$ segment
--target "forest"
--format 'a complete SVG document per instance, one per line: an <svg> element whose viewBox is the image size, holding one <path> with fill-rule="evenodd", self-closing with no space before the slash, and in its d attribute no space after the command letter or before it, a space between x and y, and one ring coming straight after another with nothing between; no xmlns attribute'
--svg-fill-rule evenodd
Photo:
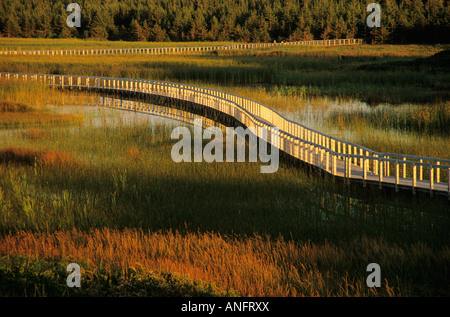
<svg viewBox="0 0 450 317"><path fill-rule="evenodd" d="M346 1L330 0L1 0L0 5L0 37L48 38L70 38L139 41L219 41L264 42L343 38L364 38L376 43L448 43L450 31L450 8L448 0L388 0L376 1L382 7L380 28L369 28L366 23L367 15L366 6L375 0L350 0ZM66 11L67 5L73 1L81 6L81 28L69 28L66 23L67 16L71 13Z"/></svg>

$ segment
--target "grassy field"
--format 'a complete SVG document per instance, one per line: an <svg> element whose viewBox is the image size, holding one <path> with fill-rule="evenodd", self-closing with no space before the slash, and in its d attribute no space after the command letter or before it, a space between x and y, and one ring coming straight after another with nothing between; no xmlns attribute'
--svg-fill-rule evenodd
<svg viewBox="0 0 450 317"><path fill-rule="evenodd" d="M96 49L139 48L177 47L194 47L201 46L224 45L233 44L230 42L172 42L168 43L162 42L141 42L111 41L88 39L50 39L18 38L0 38L0 50L17 50L21 51L34 50L57 50L80 49Z"/></svg>
<svg viewBox="0 0 450 317"><path fill-rule="evenodd" d="M342 114L339 109L327 119L329 124L320 124L320 131L338 136L381 152L401 152L407 154L449 158L448 124L450 115L449 96L449 56L446 45L361 45L337 47L280 46L266 50L246 51L223 51L189 55L150 56L146 55L106 56L79 56L74 63L73 57L14 56L2 57L0 64L0 71L40 73L94 75L113 77L153 79L194 84L219 89L254 99L282 112L303 112L307 105L317 109L327 109L333 102L350 104L364 102L371 106L372 110L363 114L353 111ZM34 40L16 40L12 43L30 43ZM105 41L104 45L120 45ZM152 44L163 45L169 46L174 43ZM366 129L371 129L371 133L367 133Z"/></svg>
<svg viewBox="0 0 450 317"><path fill-rule="evenodd" d="M444 50L448 46L420 46L416 45L400 46L378 46L363 45L354 47L327 47L279 46L268 50L246 51L227 51L211 52L198 55L159 55L89 56L77 57L76 62L69 56L46 57L42 56L4 56L0 65L2 71L92 75L119 77L154 79L187 83L191 82L203 85L238 86L259 86L270 90L276 87L291 94L314 96L323 96L353 98L375 104L384 102L395 104L406 102L421 103L448 101L448 81L448 57L442 61L438 58L424 59Z"/></svg>
<svg viewBox="0 0 450 317"><path fill-rule="evenodd" d="M119 111L98 109L94 112L64 111L68 106L96 104L95 95L62 93L36 84L13 84L0 81L1 119L6 113L17 118L37 111L51 117L63 116L67 121L54 123L50 120L26 122L19 128L5 124L0 131L0 295L39 296L237 296L448 296L450 251L448 241L449 225L448 202L418 197L404 197L344 187L284 164L276 174L259 174L259 163L217 164L198 163L176 164L171 160L170 151L175 141L170 139L171 128L167 123L151 124L137 120L135 125L113 124L108 119L123 115ZM289 47L268 51L164 57L149 56L61 58L54 59L7 57L0 60L0 71L54 72L159 79L188 82L222 89L260 101L282 111L302 111L308 116L308 106L323 111L332 110L322 125L330 131L352 130L354 139L365 137L365 143L380 149L391 148L395 153L408 149L415 153L448 157L448 100L445 90L435 89L446 85L446 74L421 66L402 77L402 63L415 63L417 57L428 58L442 48L414 46L397 49L386 47L355 48L356 57L344 58L353 48L310 49ZM384 106L367 113L352 110L336 113L331 105L357 102L358 92L372 86L386 90ZM76 262L82 266L82 289L68 289L65 284L67 263ZM373 262L380 263L383 279L381 288L368 288L366 266ZM416 90L412 98L430 100L424 105L398 97L385 81L386 77L400 90ZM375 70L358 74L358 68L382 67L386 63L395 63L399 69L390 74ZM272 81L258 76L269 72L264 65L269 65L278 72ZM288 86L279 79L291 76L297 83ZM430 112L429 119L420 119L417 109ZM314 77L325 82L325 88L313 82ZM399 105L386 104L396 98L402 99ZM408 137L407 142L397 140L400 134ZM325 92L341 89L341 93L336 95ZM366 76L370 83L365 83L359 76ZM416 142L429 146L419 149ZM396 111L400 106L411 110ZM376 121L381 115L388 119Z"/></svg>

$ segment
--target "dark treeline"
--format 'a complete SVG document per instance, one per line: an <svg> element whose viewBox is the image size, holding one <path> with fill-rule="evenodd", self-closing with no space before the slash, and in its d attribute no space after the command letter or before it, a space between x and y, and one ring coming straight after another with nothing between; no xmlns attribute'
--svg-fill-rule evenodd
<svg viewBox="0 0 450 317"><path fill-rule="evenodd" d="M81 38L89 38L117 40L152 41L225 41L268 42L286 40L299 40L345 38L367 38L377 42L396 43L421 42L449 42L450 26L450 15L449 0L348 0L344 1L330 0L0 0L0 35L4 37ZM369 29L366 24L367 13L366 8L370 2L380 3L382 10L381 18L382 28ZM66 24L67 15L66 8L70 2L77 2L81 7L81 28L69 28Z"/></svg>

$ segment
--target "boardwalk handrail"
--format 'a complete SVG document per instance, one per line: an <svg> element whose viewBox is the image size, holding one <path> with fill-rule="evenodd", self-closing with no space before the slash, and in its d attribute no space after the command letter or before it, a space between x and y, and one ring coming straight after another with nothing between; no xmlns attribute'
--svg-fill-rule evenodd
<svg viewBox="0 0 450 317"><path fill-rule="evenodd" d="M88 55L121 54L156 54L154 55L173 53L194 53L221 50L261 49L268 48L275 46L286 45L328 46L353 45L363 44L363 39L334 39L332 40L321 40L299 41L280 43L239 43L227 45L203 46L191 46L142 48L110 48L88 49L72 49L50 50L0 50L0 55L42 55L55 56Z"/></svg>
<svg viewBox="0 0 450 317"><path fill-rule="evenodd" d="M308 127L295 121L285 118L275 110L257 101L252 100L248 98L239 96L214 89L200 87L193 85L176 84L159 81L150 81L160 85L167 85L175 87L184 87L187 89L199 90L212 95L217 95L226 96L227 99L235 100L239 104L245 106L246 100L254 104L261 108L264 108L268 113L272 113L272 118L278 116L285 122L284 126L292 127L293 126L298 126L312 133L317 134L317 136L323 137L330 141L338 142L368 153L372 155L392 157L396 157L427 161L430 161L450 164L450 160L428 157L394 153L386 153L374 151L366 147L335 137L328 135L324 133ZM301 137L293 132L296 129L286 130L285 131L295 137ZM270 122L267 117L261 117ZM337 152L345 154L345 151L339 151ZM267 113L264 111L260 111L260 113ZM324 144L329 142L321 142ZM132 80L131 78L126 80Z"/></svg>
<svg viewBox="0 0 450 317"><path fill-rule="evenodd" d="M260 103L247 98L213 89L175 83L139 79L115 78L92 76L36 74L0 73L0 78L20 80L41 80L47 85L63 88L67 87L85 89L114 90L130 91L143 94L164 96L195 103L217 110L233 117L248 127L266 127L269 131L275 127L279 129L279 149L295 158L321 169L334 176L343 177L347 179L361 179L364 183L370 181L377 181L380 185L392 183L395 187L406 186L411 182L412 190L427 188L431 193L434 191L446 193L450 197L450 160L421 156L376 152L356 144L327 135L285 118L274 110ZM443 182L446 175L447 183ZM402 173L400 178L400 166Z"/></svg>

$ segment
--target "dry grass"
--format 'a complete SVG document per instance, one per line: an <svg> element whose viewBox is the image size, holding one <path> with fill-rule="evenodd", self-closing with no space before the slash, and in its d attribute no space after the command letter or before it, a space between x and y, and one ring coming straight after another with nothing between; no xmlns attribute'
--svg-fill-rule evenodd
<svg viewBox="0 0 450 317"><path fill-rule="evenodd" d="M126 149L126 153L129 158L134 161L139 161L141 157L141 150L136 146L131 145Z"/></svg>
<svg viewBox="0 0 450 317"><path fill-rule="evenodd" d="M0 100L5 104L10 105L7 107L12 109L17 108L17 105L25 105L26 112L33 112L39 110L45 110L48 105L73 105L78 104L87 105L91 105L96 103L98 99L94 94L79 92L63 92L46 86L42 83L33 81L27 82L19 82L2 79L0 81ZM8 110L1 111L1 105L0 107L0 112L5 112ZM3 109L7 109L5 105Z"/></svg>
<svg viewBox="0 0 450 317"><path fill-rule="evenodd" d="M5 163L14 164L36 166L34 165L45 166L54 166L56 165L68 167L78 163L78 160L74 159L67 153L59 151L47 150L46 151L30 149L15 147L7 147L7 148L0 150L0 163Z"/></svg>
<svg viewBox="0 0 450 317"><path fill-rule="evenodd" d="M388 296L401 295L398 290L388 285L396 283L394 276L392 282L384 279L382 288L372 289L365 286L365 267L361 267L360 276L346 272L342 275L342 267L349 269L356 263L366 258L372 252L383 257L379 259L394 265L389 259L395 257L398 264L413 258L418 254L407 254L385 243L365 238L354 242L353 248L362 252L350 254L336 245L288 242L281 239L273 240L258 236L248 237L244 239L224 236L214 233L192 233L185 235L171 232L165 233L146 233L140 230L128 229L122 231L104 228L83 232L75 229L70 231L61 231L51 234L43 233L35 234L23 231L5 236L0 245L0 255L18 255L35 258L60 259L82 263L82 276L86 281L100 269L125 275L137 271L171 272L186 277L191 280L212 283L225 290L236 290L240 295L259 296L363 296L381 295ZM431 257L440 256L431 254L430 250L421 250ZM449 256L447 249L442 256ZM328 270L321 270L321 266L326 266Z"/></svg>
<svg viewBox="0 0 450 317"><path fill-rule="evenodd" d="M25 113L19 112L5 112L0 117L0 127L16 128L32 126L49 126L69 124L76 124L80 123L84 120L83 117L84 116L72 114L57 114L46 112L29 112Z"/></svg>
<svg viewBox="0 0 450 317"><path fill-rule="evenodd" d="M27 129L22 133L22 134L24 138L30 140L34 141L44 139L48 137L48 132L42 129L34 127L32 127Z"/></svg>
<svg viewBox="0 0 450 317"><path fill-rule="evenodd" d="M84 281L94 280L101 270L110 277L117 273L125 275L141 270L182 275L191 280L217 284L222 290L237 290L239 294L257 296L378 296L448 295L448 267L450 253L445 239L448 225L447 216L432 215L437 206L411 207L407 201L397 206L393 200L356 199L335 193L336 189L285 169L265 179L252 166L208 165L174 166L170 158L170 137L157 130L153 136L147 128L93 129L89 131L80 130L75 136L62 129L51 140L59 140L50 146L43 129L27 129L21 136L28 139L25 149L10 145L15 142L8 140L0 154L0 162L17 165L0 166L0 220L2 232L0 239L0 263L8 257L16 255L39 260L76 262L82 264ZM26 105L33 99L33 108L50 104L86 104L91 99L90 95L62 93L36 84L0 83L0 100ZM297 109L314 90L303 84L295 88L282 84L269 90L252 86L238 85L223 88L265 103L277 109ZM175 73L186 62L186 79L194 81L211 72L215 58L187 63L186 58L177 57L173 66L161 58L155 69L168 69L168 75L161 70L157 77L183 79L184 73ZM130 68L142 69L142 64L125 63L125 58L114 57L114 62L92 66L98 60L90 57L79 61L86 63L81 71L102 73L117 72L117 77L136 76L129 72ZM369 289L365 283L367 263L378 262L382 268L382 289ZM311 96L311 104L327 108L327 97L317 93ZM238 59L221 62L216 70L218 78L228 66L238 67ZM58 150L62 148L90 163L79 169L71 168L77 161L69 154ZM5 289L21 288L21 277L14 277L13 283L1 285ZM33 170L21 165L59 166L63 168ZM384 146L387 138L366 132L373 146L375 137ZM40 111L12 112L1 113L26 117ZM254 78L259 78L259 65L243 64L243 68L254 68ZM288 69L302 59L287 60L282 70ZM77 65L61 66L60 71L74 70ZM190 75L195 67L201 70L197 78ZM183 225L188 232L182 234L165 230L182 230ZM40 266L27 270L41 274ZM366 123L355 120L352 124L362 127ZM293 241L275 238L278 234ZM41 64L37 70L53 66ZM324 236L331 242L320 242ZM130 60L144 57L129 56Z"/></svg>
<svg viewBox="0 0 450 317"><path fill-rule="evenodd" d="M0 100L0 113L11 112L27 112L32 111L31 107L27 106L28 105L12 102L5 100Z"/></svg>
<svg viewBox="0 0 450 317"><path fill-rule="evenodd" d="M80 124L84 119L82 115L70 114L60 114L49 112L44 105L51 104L66 104L71 99L69 94L57 93L46 91L46 89L42 90L36 83L28 83L25 85L20 85L10 92L12 82L6 83L0 82L0 85L5 85L0 92L0 97L6 98L0 101L0 128L16 128L32 126L50 126L66 124ZM29 105L30 101L33 101L33 106ZM78 103L74 99L73 103Z"/></svg>

